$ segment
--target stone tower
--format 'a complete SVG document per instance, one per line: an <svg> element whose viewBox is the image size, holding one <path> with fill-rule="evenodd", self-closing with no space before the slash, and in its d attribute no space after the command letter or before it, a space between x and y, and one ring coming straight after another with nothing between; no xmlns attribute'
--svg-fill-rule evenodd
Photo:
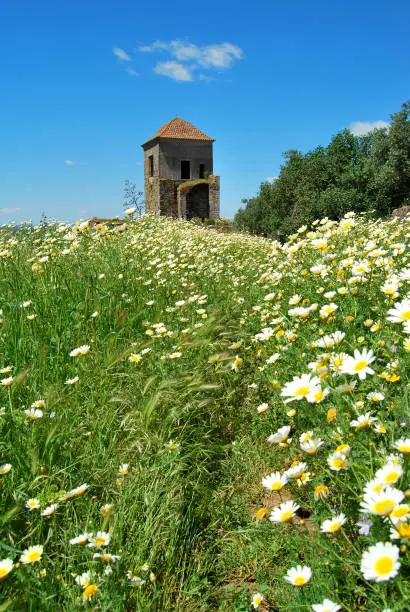
<svg viewBox="0 0 410 612"><path fill-rule="evenodd" d="M173 217L188 218L215 219L219 218L220 198L220 185L219 176L213 176L213 144L214 140L186 121L181 118L176 117L161 127L154 136L142 145L144 152L144 176L145 204L146 212Z"/></svg>

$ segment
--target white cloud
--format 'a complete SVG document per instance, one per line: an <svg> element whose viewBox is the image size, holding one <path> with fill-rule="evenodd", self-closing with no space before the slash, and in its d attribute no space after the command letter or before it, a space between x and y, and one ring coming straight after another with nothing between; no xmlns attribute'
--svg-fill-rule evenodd
<svg viewBox="0 0 410 612"><path fill-rule="evenodd" d="M130 57L122 48L114 47L113 50L114 55L120 60L123 61L131 61L131 59Z"/></svg>
<svg viewBox="0 0 410 612"><path fill-rule="evenodd" d="M276 176L273 176L275 177L267 177L263 180L266 182L273 183L280 177Z"/></svg>
<svg viewBox="0 0 410 612"><path fill-rule="evenodd" d="M132 75L133 76L138 76L139 74L135 69L131 67L127 67L127 70L128 74Z"/></svg>
<svg viewBox="0 0 410 612"><path fill-rule="evenodd" d="M154 72L161 75L166 76L170 78L179 82L186 81L192 81L192 76L191 69L178 62L172 61L165 62L159 63L154 67Z"/></svg>
<svg viewBox="0 0 410 612"><path fill-rule="evenodd" d="M179 80L192 81L192 71L198 68L213 70L224 70L230 68L234 62L243 58L243 51L237 46L231 43L226 42L217 44L199 46L192 43L179 40L173 40L168 42L162 41L156 41L149 45L139 46L138 51L147 53L166 52L177 61L173 60L158 64L153 70L160 74L164 73L157 70L158 66L182 66L181 62L188 62L189 64L186 68L185 78ZM201 73L198 78L205 81L210 79ZM189 74L191 78L186 78Z"/></svg>
<svg viewBox="0 0 410 612"><path fill-rule="evenodd" d="M176 40L169 43L164 43L168 45L168 49L175 58L181 61L185 61L198 60L200 56L201 52L199 47L191 43L185 43L181 41Z"/></svg>
<svg viewBox="0 0 410 612"><path fill-rule="evenodd" d="M349 125L349 130L356 136L363 136L369 134L372 130L387 128L389 130L390 124L382 120L378 120L373 122L363 122L359 121L353 122Z"/></svg>
<svg viewBox="0 0 410 612"><path fill-rule="evenodd" d="M67 159L63 162L68 166L72 166L75 165L75 162L71 160Z"/></svg>
<svg viewBox="0 0 410 612"><path fill-rule="evenodd" d="M242 59L243 53L240 48L230 43L223 43L221 44L217 44L206 46L201 48L201 53L198 59L199 64L205 67L209 67L223 69L229 68L234 62L236 60Z"/></svg>
<svg viewBox="0 0 410 612"><path fill-rule="evenodd" d="M139 46L138 51L149 53L156 51L163 51L168 49L170 43L167 43L159 41L154 41L151 45Z"/></svg>
<svg viewBox="0 0 410 612"><path fill-rule="evenodd" d="M23 209L19 207L3 207L5 208L0 208L0 213L3 214L9 214L21 211Z"/></svg>

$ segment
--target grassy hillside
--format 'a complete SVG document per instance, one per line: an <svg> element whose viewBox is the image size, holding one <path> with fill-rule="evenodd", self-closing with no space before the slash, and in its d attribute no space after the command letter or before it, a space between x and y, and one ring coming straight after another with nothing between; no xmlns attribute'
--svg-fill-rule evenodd
<svg viewBox="0 0 410 612"><path fill-rule="evenodd" d="M250 610L252 606L261 610L308 610L328 599L333 601L314 610L402 610L407 608L409 563L406 541L410 537L408 395L410 337L409 262L407 252L410 222L369 223L348 214L339 224L323 219L309 231L304 227L285 244L239 234L219 234L182 221L145 217L110 230L105 225L42 226L13 233L5 227L0 231L0 469L1 499L0 610L70 610L83 604L97 610Z"/></svg>

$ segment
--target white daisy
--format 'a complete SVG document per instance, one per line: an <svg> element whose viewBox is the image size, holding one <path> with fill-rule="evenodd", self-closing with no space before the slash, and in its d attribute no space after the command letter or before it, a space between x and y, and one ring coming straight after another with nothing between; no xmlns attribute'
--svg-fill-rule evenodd
<svg viewBox="0 0 410 612"><path fill-rule="evenodd" d="M96 535L91 538L90 539L89 547L93 548L95 547L100 548L104 547L108 545L110 541L110 534L106 532L100 531L98 531Z"/></svg>
<svg viewBox="0 0 410 612"><path fill-rule="evenodd" d="M377 582L386 581L396 576L399 570L401 565L399 561L399 547L387 542L380 542L363 552L361 564L361 570L366 580L374 580Z"/></svg>
<svg viewBox="0 0 410 612"><path fill-rule="evenodd" d="M403 473L403 469L400 463L394 462L396 463L389 463L385 465L376 472L375 476L375 480L379 481L382 485L393 485L399 480Z"/></svg>
<svg viewBox="0 0 410 612"><path fill-rule="evenodd" d="M93 537L93 533L92 532L88 533L86 532L69 540L70 544L73 545L84 545Z"/></svg>
<svg viewBox="0 0 410 612"><path fill-rule="evenodd" d="M322 522L321 527L321 532L326 533L333 533L339 531L345 523L347 519L345 515L342 513Z"/></svg>
<svg viewBox="0 0 410 612"><path fill-rule="evenodd" d="M347 458L345 454L339 452L335 452L327 458L327 462L329 466L332 471L340 471L348 468L349 466Z"/></svg>
<svg viewBox="0 0 410 612"><path fill-rule="evenodd" d="M406 322L410 320L410 300L408 299L403 300L403 301L395 303L393 308L388 310L388 315L387 320L393 323L400 324Z"/></svg>
<svg viewBox="0 0 410 612"><path fill-rule="evenodd" d="M286 474L281 475L280 472L272 472L271 474L262 479L262 484L266 489L276 491L280 490L288 483L288 478Z"/></svg>
<svg viewBox="0 0 410 612"><path fill-rule="evenodd" d="M410 512L410 506L407 504L399 504L394 507L389 516L389 518L392 522L395 525L404 521L408 520Z"/></svg>
<svg viewBox="0 0 410 612"><path fill-rule="evenodd" d="M321 439L317 438L313 438L306 440L302 440L300 443L300 447L302 451L307 453L308 454L312 455L316 454L318 449L322 446L324 445L324 443Z"/></svg>
<svg viewBox="0 0 410 612"><path fill-rule="evenodd" d="M257 593L253 595L251 603L254 609L258 609L264 598L262 594L258 593Z"/></svg>
<svg viewBox="0 0 410 612"><path fill-rule="evenodd" d="M405 454L409 454L410 452L410 438L405 438L403 437L398 440L394 442L394 447L402 453Z"/></svg>
<svg viewBox="0 0 410 612"><path fill-rule="evenodd" d="M283 442L288 439L289 434L291 429L291 426L282 426L275 434L271 434L266 440L270 443L278 443Z"/></svg>
<svg viewBox="0 0 410 612"><path fill-rule="evenodd" d="M281 397L287 397L285 404L295 400L299 401L307 398L308 395L316 390L320 385L320 379L317 377L313 377L309 374L304 374L300 377L294 376L292 381L285 384L281 392Z"/></svg>
<svg viewBox="0 0 410 612"><path fill-rule="evenodd" d="M391 487L387 487L379 492L369 493L365 493L360 506L361 511L367 514L372 514L382 516L388 516L392 511L404 498L404 494L399 490Z"/></svg>
<svg viewBox="0 0 410 612"><path fill-rule="evenodd" d="M365 379L368 374L373 374L375 373L373 369L368 366L376 359L372 350L368 350L364 347L361 353L357 348L354 352L354 356L348 356L344 361L341 367L341 372L352 375L358 375L361 380Z"/></svg>
<svg viewBox="0 0 410 612"><path fill-rule="evenodd" d="M350 424L351 427L355 427L356 431L367 427L370 426L376 422L378 420L374 417L372 417L370 412L365 413L367 414L361 415L356 419L351 421Z"/></svg>
<svg viewBox="0 0 410 612"><path fill-rule="evenodd" d="M40 508L40 501L36 498L29 498L25 503L25 507L31 511L31 510Z"/></svg>
<svg viewBox="0 0 410 612"><path fill-rule="evenodd" d="M14 564L12 559L6 558L1 560L0 561L0 580L2 580L7 577L7 575L11 572L14 567Z"/></svg>
<svg viewBox="0 0 410 612"><path fill-rule="evenodd" d="M24 564L29 564L34 563L40 561L43 553L43 546L41 545L30 546L30 547L24 551L20 557L20 562Z"/></svg>
<svg viewBox="0 0 410 612"><path fill-rule="evenodd" d="M47 507L41 512L41 516L45 516L48 517L54 514L58 508L58 504L56 503L54 503Z"/></svg>
<svg viewBox="0 0 410 612"><path fill-rule="evenodd" d="M270 521L275 522L289 522L294 516L299 507L292 499L288 501L284 502L277 507L272 510L270 517Z"/></svg>
<svg viewBox="0 0 410 612"><path fill-rule="evenodd" d="M298 565L296 566L298 567L289 569L287 573L284 577L284 579L294 586L301 587L306 584L310 580L312 572L310 567Z"/></svg>

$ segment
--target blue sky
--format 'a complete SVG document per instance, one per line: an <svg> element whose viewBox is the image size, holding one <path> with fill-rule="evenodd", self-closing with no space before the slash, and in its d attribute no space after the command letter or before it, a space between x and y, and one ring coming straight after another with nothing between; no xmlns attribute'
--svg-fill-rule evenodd
<svg viewBox="0 0 410 612"><path fill-rule="evenodd" d="M197 3L191 1L85 0L4 0L0 4L1 93L0 98L0 221L40 218L41 213L70 221L91 216L112 216L121 214L124 179L129 179L143 189L141 144L154 134L159 127L177 114L216 139L214 150L214 171L221 176L221 216L233 216L243 198L254 195L261 181L278 174L284 150L295 148L305 151L328 142L331 136L348 125L361 132L377 121L385 122L410 95L410 60L408 28L410 21L410 3L406 0L377 1L260 0L254 4L228 0Z"/></svg>

